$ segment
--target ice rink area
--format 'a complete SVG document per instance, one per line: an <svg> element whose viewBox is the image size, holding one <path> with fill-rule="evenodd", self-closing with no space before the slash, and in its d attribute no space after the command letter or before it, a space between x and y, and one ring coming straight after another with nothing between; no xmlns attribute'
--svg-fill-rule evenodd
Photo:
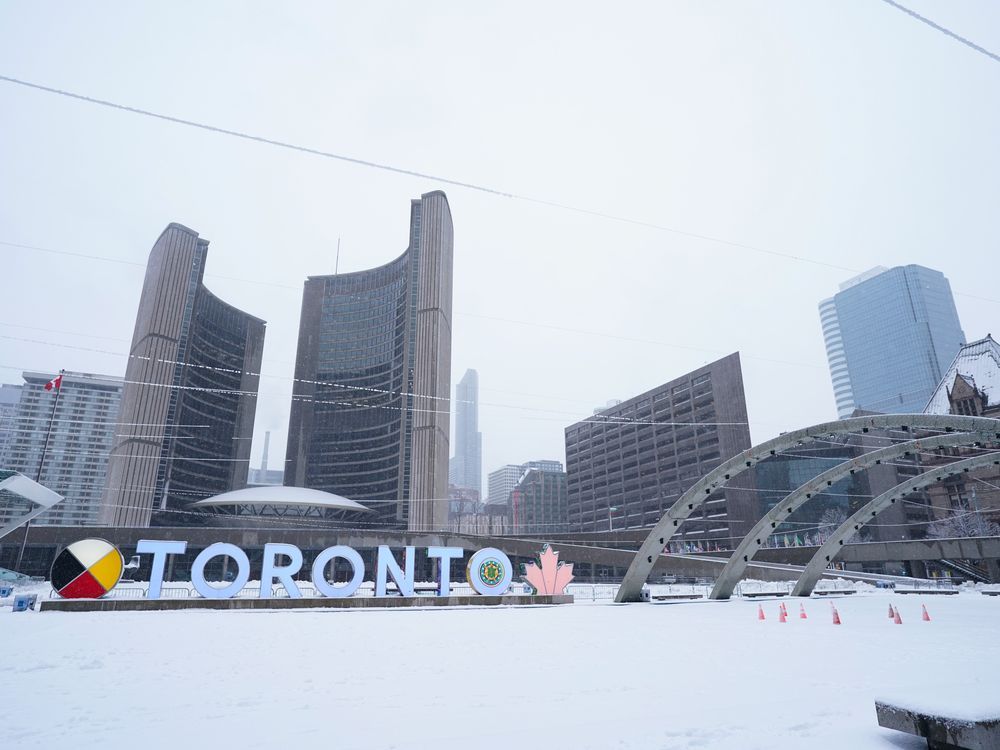
<svg viewBox="0 0 1000 750"><path fill-rule="evenodd" d="M970 714L1000 707L1000 598L969 591L956 596L906 596L879 591L804 602L808 619L799 619L799 599L618 605L595 603L539 608L373 611L74 613L18 613L0 608L0 747L97 748L454 748L850 748L854 750L895 750L927 747L924 741L877 727L874 698L898 698L963 707ZM898 626L886 616L890 602L898 607L904 624ZM778 622L779 600L787 602L788 623ZM843 624L832 625L830 600L836 604ZM921 604L926 604L933 621L921 621ZM768 619L757 620L758 604Z"/></svg>

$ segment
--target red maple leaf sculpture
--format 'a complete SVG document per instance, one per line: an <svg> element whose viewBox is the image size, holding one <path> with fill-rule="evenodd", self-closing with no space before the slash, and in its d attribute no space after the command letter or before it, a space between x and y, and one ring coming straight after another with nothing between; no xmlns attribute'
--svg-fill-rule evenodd
<svg viewBox="0 0 1000 750"><path fill-rule="evenodd" d="M547 543L538 557L539 565L532 563L525 565L523 579L533 590L533 594L563 594L567 585L574 579L572 573L573 563L560 563L558 559L559 553L553 550Z"/></svg>

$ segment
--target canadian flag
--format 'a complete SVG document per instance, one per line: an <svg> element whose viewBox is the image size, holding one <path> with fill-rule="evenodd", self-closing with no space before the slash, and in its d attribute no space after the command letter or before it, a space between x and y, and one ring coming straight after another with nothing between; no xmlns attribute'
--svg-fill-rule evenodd
<svg viewBox="0 0 1000 750"><path fill-rule="evenodd" d="M60 374L45 384L44 389L47 391L60 390L63 377L64 375Z"/></svg>

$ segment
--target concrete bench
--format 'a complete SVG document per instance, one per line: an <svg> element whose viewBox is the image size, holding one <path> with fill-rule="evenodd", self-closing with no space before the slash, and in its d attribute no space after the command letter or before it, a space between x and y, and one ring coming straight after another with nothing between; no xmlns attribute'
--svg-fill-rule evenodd
<svg viewBox="0 0 1000 750"><path fill-rule="evenodd" d="M653 594L649 597L651 601L671 600L692 600L705 598L703 594L697 593L680 594L678 593L671 593L669 594Z"/></svg>
<svg viewBox="0 0 1000 750"><path fill-rule="evenodd" d="M1000 704L991 718L972 719L951 717L919 711L880 701L875 702L878 724L883 727L925 738L931 750L995 750L1000 747Z"/></svg>
<svg viewBox="0 0 1000 750"><path fill-rule="evenodd" d="M858 592L854 589L832 589L820 590L814 589L812 594L818 596L843 595L852 595Z"/></svg>
<svg viewBox="0 0 1000 750"><path fill-rule="evenodd" d="M742 595L745 598L772 597L783 597L788 596L788 591L759 591L757 592L743 592Z"/></svg>
<svg viewBox="0 0 1000 750"><path fill-rule="evenodd" d="M959 589L930 588L922 589L918 588L914 589L901 589L897 588L893 590L897 594L938 595L956 595L960 593Z"/></svg>
<svg viewBox="0 0 1000 750"><path fill-rule="evenodd" d="M1000 590L982 590L981 592L983 595L990 596L1000 596Z"/></svg>

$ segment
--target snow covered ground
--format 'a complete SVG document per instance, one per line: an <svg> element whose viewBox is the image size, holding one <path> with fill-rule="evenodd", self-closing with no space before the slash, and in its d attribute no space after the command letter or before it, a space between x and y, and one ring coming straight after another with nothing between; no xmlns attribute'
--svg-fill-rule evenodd
<svg viewBox="0 0 1000 750"><path fill-rule="evenodd" d="M875 592L835 599L843 625L832 625L828 600L812 599L805 604L809 619L798 619L798 600L787 600L789 622L778 622L778 600L762 601L767 621L757 621L757 600L625 605L593 603L543 608L457 609L453 610L109 613L14 613L0 607L0 747L149 748L477 748L839 748L891 750L927 747L923 741L876 727L874 698L891 697L932 705L938 699L976 714L1000 708L1000 599L969 591L956 596L917 597ZM898 607L904 624L896 625L886 616L890 601ZM927 604L933 622L920 621L920 604Z"/></svg>

